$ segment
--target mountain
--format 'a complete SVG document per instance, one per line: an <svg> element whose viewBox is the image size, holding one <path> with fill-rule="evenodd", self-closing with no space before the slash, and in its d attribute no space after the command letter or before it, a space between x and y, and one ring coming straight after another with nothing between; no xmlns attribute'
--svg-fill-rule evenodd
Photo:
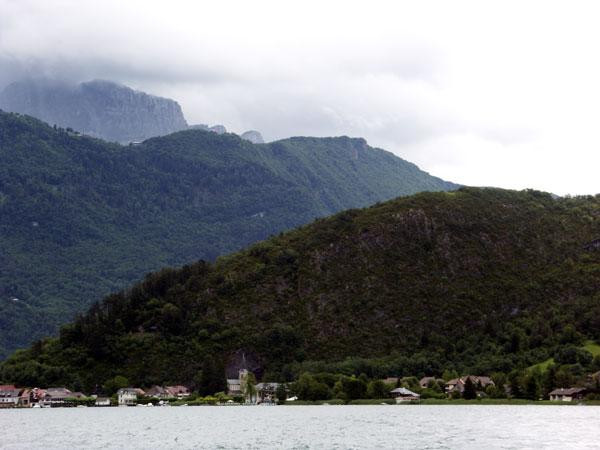
<svg viewBox="0 0 600 450"><path fill-rule="evenodd" d="M58 338L36 342L30 349L17 352L0 367L0 379L31 385L69 384L90 389L120 374L136 385L177 382L192 384L206 361L226 361L241 352L259 363L265 378L286 379L304 370L325 371L333 367L340 373L365 373L369 376L439 374L446 369L487 373L526 367L556 355L582 362L571 367L582 374L592 357L580 359L575 346L600 336L600 196L556 199L549 194L533 191L518 192L495 189L464 188L448 193L422 193L389 201L361 210L349 210L251 246L212 264L202 262L151 274L142 282L93 306L90 311L62 329Z"/></svg>
<svg viewBox="0 0 600 450"><path fill-rule="evenodd" d="M383 200L424 190L448 190L457 186L431 176L409 163L385 151L369 147L364 140L345 137L331 138L293 138L257 146L233 134L220 134L199 130L188 130L127 146L111 144L62 129L54 129L31 117L0 113L0 301L0 357L43 336L56 332L57 328L104 295L123 288L151 271L203 259L210 260L277 233L344 209L364 206Z"/></svg>
<svg viewBox="0 0 600 450"><path fill-rule="evenodd" d="M0 95L0 109L30 115L51 124L71 128L82 133L110 141L126 143L134 141L142 141L151 137L169 134L187 128L187 124L179 104L172 100L150 95L113 82L97 80L74 85L63 82L41 79L16 82L6 87Z"/></svg>

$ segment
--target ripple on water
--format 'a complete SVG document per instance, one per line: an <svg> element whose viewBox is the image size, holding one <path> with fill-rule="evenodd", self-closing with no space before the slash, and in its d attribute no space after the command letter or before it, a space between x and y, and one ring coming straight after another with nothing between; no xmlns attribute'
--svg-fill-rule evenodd
<svg viewBox="0 0 600 450"><path fill-rule="evenodd" d="M125 448L136 449L156 448L191 449L203 448L234 449L276 448L281 449L361 449L365 448L456 449L509 449L513 448L588 449L598 448L600 441L600 407L455 405L406 407L402 406L366 406L307 406L256 408L189 407L185 408L107 408L0 410L1 449ZM555 430L568 430L562 434Z"/></svg>

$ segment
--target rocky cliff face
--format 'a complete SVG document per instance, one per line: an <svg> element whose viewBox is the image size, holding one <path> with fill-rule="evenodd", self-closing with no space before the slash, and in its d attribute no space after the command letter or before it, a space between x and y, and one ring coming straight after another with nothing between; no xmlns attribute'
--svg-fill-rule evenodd
<svg viewBox="0 0 600 450"><path fill-rule="evenodd" d="M163 135L188 128L179 104L173 100L149 95L112 82L96 80L79 84L75 86L60 82L45 80L29 80L10 84L0 95L0 109L30 115L51 124L72 128L85 134L111 141L125 143L144 140L151 137Z"/></svg>
<svg viewBox="0 0 600 450"><path fill-rule="evenodd" d="M243 139L247 140L255 144L260 144L264 143L264 140L260 132L259 132L255 130L251 130L244 132L240 137Z"/></svg>

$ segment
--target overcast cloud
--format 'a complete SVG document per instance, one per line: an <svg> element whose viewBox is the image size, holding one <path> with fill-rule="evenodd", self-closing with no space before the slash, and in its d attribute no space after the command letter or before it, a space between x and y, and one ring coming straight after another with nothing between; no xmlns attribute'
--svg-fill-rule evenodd
<svg viewBox="0 0 600 450"><path fill-rule="evenodd" d="M600 29L597 25L600 9L594 1L404 2L301 1L203 2L0 0L0 86L24 76L46 76L77 81L99 78L115 80L147 92L174 98L181 104L189 123L221 123L234 132L257 128L268 141L293 135L345 135L365 137L371 145L383 147L443 178L470 185L491 185L509 188L535 188L562 194L591 194L600 192L600 133L596 132L600 106Z"/></svg>

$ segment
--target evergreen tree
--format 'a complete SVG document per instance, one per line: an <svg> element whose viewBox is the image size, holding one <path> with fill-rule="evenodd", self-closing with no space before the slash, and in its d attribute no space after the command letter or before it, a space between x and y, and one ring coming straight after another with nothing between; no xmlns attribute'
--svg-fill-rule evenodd
<svg viewBox="0 0 600 450"><path fill-rule="evenodd" d="M256 388L256 378L253 372L248 372L245 376L242 381L242 392L246 400L246 401L253 402L255 401L257 391Z"/></svg>
<svg viewBox="0 0 600 450"><path fill-rule="evenodd" d="M527 379L525 390L525 395L524 393L525 398L532 400L538 400L540 396L540 385L537 377L535 374L531 374Z"/></svg>
<svg viewBox="0 0 600 450"><path fill-rule="evenodd" d="M214 358L207 358L204 363L199 379L198 387L198 391L202 396L212 395L218 392L225 391L227 388L227 384L225 376L225 371L223 365L215 360Z"/></svg>
<svg viewBox="0 0 600 450"><path fill-rule="evenodd" d="M475 399L477 398L477 393L476 384L472 381L470 376L468 376L465 382L463 394L463 398L464 398L468 400Z"/></svg>
<svg viewBox="0 0 600 450"><path fill-rule="evenodd" d="M275 394L277 399L277 403L281 405L281 404L285 404L285 403L287 399L287 390L286 385L282 383L278 385L278 386Z"/></svg>

